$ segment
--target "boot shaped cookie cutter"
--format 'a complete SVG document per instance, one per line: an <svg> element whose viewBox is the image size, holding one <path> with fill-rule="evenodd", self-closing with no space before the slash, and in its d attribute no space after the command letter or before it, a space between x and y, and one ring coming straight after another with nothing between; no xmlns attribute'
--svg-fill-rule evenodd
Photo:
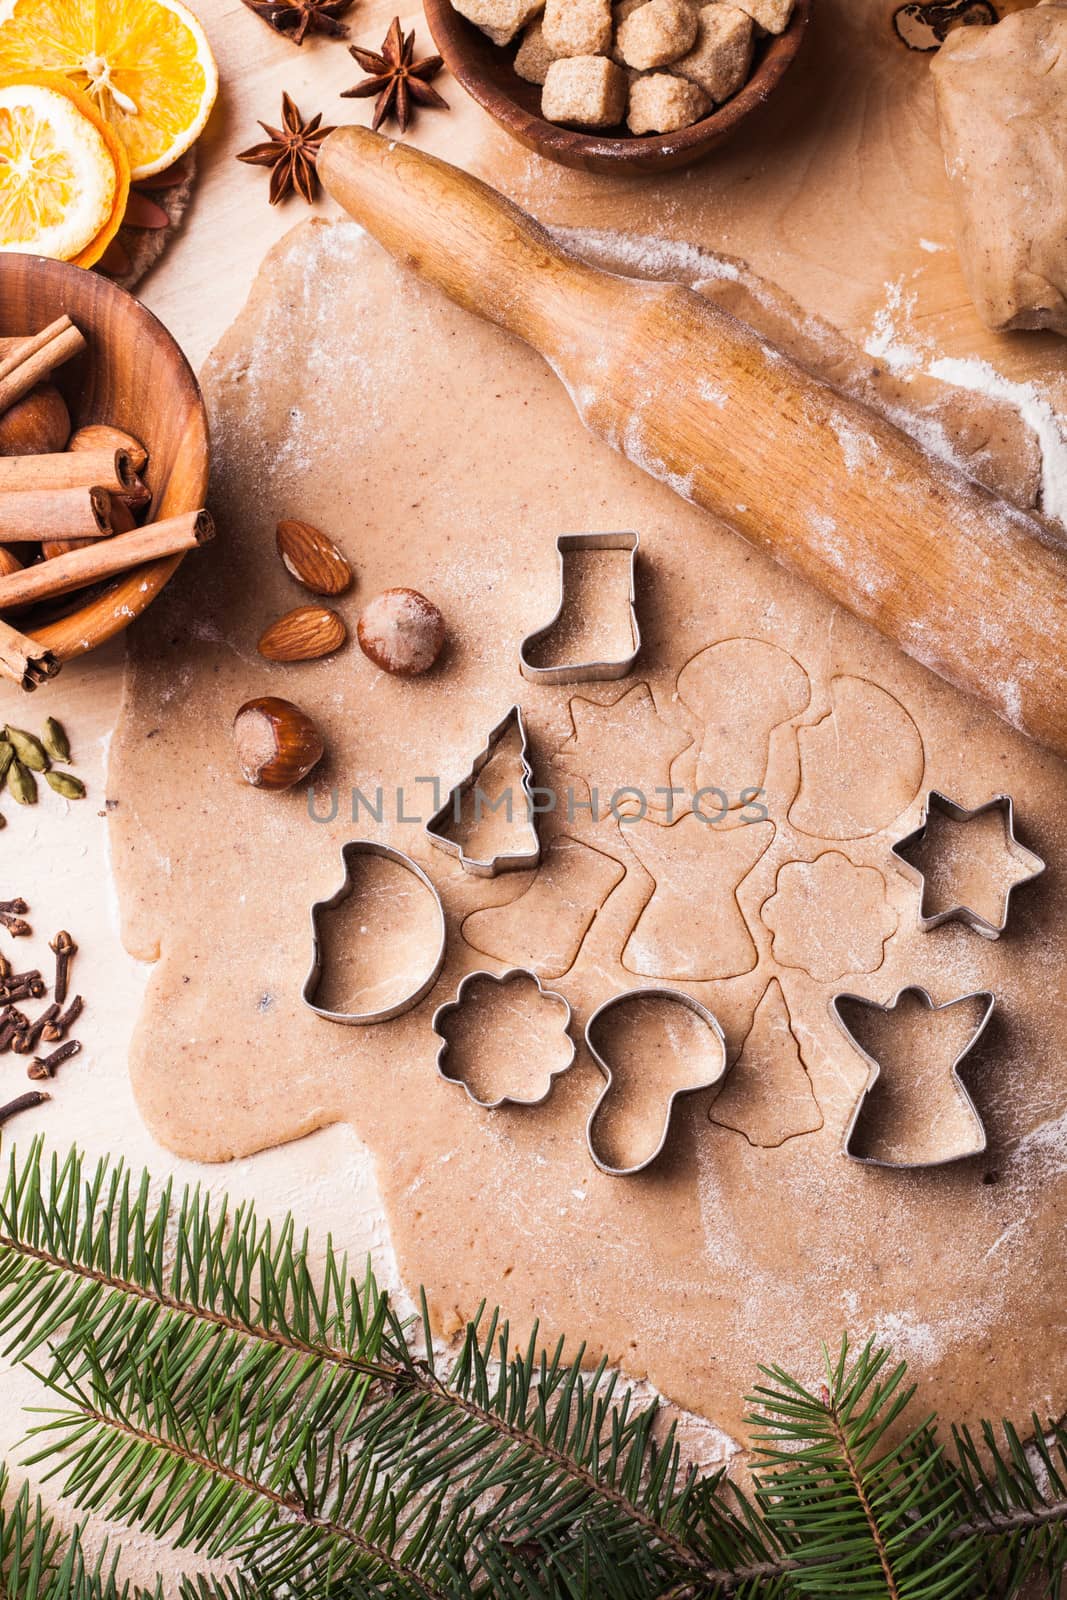
<svg viewBox="0 0 1067 1600"><path fill-rule="evenodd" d="M936 1006L927 990L915 985L906 985L889 1002L882 1004L852 993L839 993L831 999L830 1008L838 1027L870 1068L869 1077L851 1115L843 1137L841 1150L848 1158L861 1164L900 1170L916 1170L943 1166L984 1153L987 1147L987 1135L983 1120L969 1092L959 1075L959 1067L970 1054L985 1032L996 1005L995 995L988 991L975 991ZM971 1148L951 1155L923 1161L895 1161L859 1153L854 1149L855 1137L865 1105L881 1074L881 1064L860 1045L840 1012L841 1004L853 1003L884 1014L892 1013L905 995L913 995L933 1013L975 1001L981 1002L983 1009L977 1028L951 1064L951 1079L967 1109L974 1129L974 1142Z"/></svg>
<svg viewBox="0 0 1067 1600"><path fill-rule="evenodd" d="M1020 843L1015 834L1013 798L1006 794L997 795L981 806L968 810L937 791L931 790L928 795L919 827L892 846L891 852L897 869L920 889L918 925L922 931L928 931L951 920L961 921L985 938L996 941L1006 930L1013 892L1038 878L1046 869L1045 861ZM1021 863L1031 865L1032 870L1008 889L1004 897L1002 913L999 923L994 923L969 907L956 905L932 915L924 913L926 875L907 859L907 852L922 842L926 836L931 812L936 812L955 823L965 823L994 810L1002 814L1007 848Z"/></svg>
<svg viewBox="0 0 1067 1600"><path fill-rule="evenodd" d="M425 825L425 831L433 845L458 859L463 869L474 876L495 877L499 872L531 869L540 863L541 847L532 785L533 769L529 756L529 744L521 708L514 704L490 732L485 745L475 758L468 772L453 789L444 803ZM449 824L457 822L462 798L476 788L478 778L512 728L517 728L521 742L522 780L522 803L534 832L535 847L524 851L509 852L484 859L477 859L467 854L462 845L444 831ZM508 796L508 813L509 821L515 805L514 796Z"/></svg>
<svg viewBox="0 0 1067 1600"><path fill-rule="evenodd" d="M591 533L561 534L556 541L559 562L560 600L556 613L550 622L527 635L520 645L520 669L524 678L533 683L547 685L617 680L627 676L635 664L641 649L641 636L636 613L636 563L640 537L635 531ZM529 658L536 645L551 635L563 616L566 600L565 586L566 556L573 552L599 550L628 552L630 556L629 575L629 617L633 646L629 654L617 660L568 663L547 667L537 666Z"/></svg>
<svg viewBox="0 0 1067 1600"><path fill-rule="evenodd" d="M473 1103L483 1109L494 1110L506 1106L532 1107L542 1104L549 1098L556 1079L573 1065L577 1049L570 1035L572 1009L565 997L553 990L545 989L536 973L524 968L512 968L499 975L483 969L464 974L453 998L437 1007L432 1017L432 1029L441 1039L436 1059L437 1074L447 1083L461 1087ZM563 1007L563 1030L568 1036L570 1044L569 1059L549 1073L549 1081L543 1093L533 1098L505 1095L493 1100L486 1100L478 1096L465 1080L449 1073L446 1068L451 1045L440 1024L450 1015L460 1010L466 1001L468 989L479 979L502 985L519 980L528 980L534 983L540 996Z"/></svg>
<svg viewBox="0 0 1067 1600"><path fill-rule="evenodd" d="M625 991L606 1000L590 1015L585 1028L585 1040L588 1050L605 1080L605 1084L591 1110L586 1126L586 1141L590 1156L600 1171L609 1176L624 1177L635 1175L652 1165L662 1153L668 1141L676 1103L680 1099L713 1087L723 1079L727 1070L727 1047L722 1027L713 1013L696 999L684 992L664 987L643 987ZM695 1014L718 1041L721 1058L719 1068L704 1081L677 1089L671 1094L664 1111L662 1133L654 1150L637 1163L617 1167L599 1153L595 1125L598 1114L612 1088L613 1072L609 1063L596 1047L594 1037L598 1023L616 1007L626 1002L647 999L668 1001L683 1006Z"/></svg>
<svg viewBox="0 0 1067 1600"><path fill-rule="evenodd" d="M311 906L312 963L301 992L303 1003L317 1015L329 1021L347 1025L369 1025L394 1019L416 1006L431 991L439 976L444 962L446 946L446 923L441 897L429 876L412 858L397 848L372 840L361 839L347 842L342 848L341 856L344 878L341 887L330 897L316 902ZM320 927L321 918L347 900L354 890L356 873L354 863L362 856L376 856L400 865L428 890L436 909L440 932L436 953L426 974L407 995L385 1007L368 1012L338 1012L317 1004L315 999L323 975L323 948Z"/></svg>

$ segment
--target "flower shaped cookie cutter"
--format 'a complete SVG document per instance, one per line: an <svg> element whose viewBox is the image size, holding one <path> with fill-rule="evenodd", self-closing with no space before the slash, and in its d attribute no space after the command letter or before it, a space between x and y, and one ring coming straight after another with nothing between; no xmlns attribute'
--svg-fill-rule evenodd
<svg viewBox="0 0 1067 1600"><path fill-rule="evenodd" d="M480 969L464 974L453 998L437 1007L432 1017L432 1030L441 1040L436 1059L437 1074L445 1081L462 1088L473 1103L483 1109L495 1110L507 1105L527 1107L543 1104L551 1093L555 1080L573 1065L576 1049L570 1030L573 1010L565 997L553 990L545 989L536 973L526 968L512 968L499 975ZM463 1077L454 1075L445 1069L452 1046L445 1031L448 1017L459 1012L467 1001L471 987L479 981L505 986L519 981L533 982L539 997L563 1007L562 1030L567 1037L570 1047L568 1059L548 1071L545 1090L537 1096L503 1095L491 1100L480 1097Z"/></svg>

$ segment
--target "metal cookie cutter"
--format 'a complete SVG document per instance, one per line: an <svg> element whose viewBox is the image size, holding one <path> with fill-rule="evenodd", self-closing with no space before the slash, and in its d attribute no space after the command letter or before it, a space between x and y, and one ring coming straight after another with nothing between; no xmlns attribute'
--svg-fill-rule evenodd
<svg viewBox="0 0 1067 1600"><path fill-rule="evenodd" d="M641 637L636 612L636 562L640 536L635 532L565 533L557 537L556 544L559 559L560 603L550 622L527 635L520 645L520 668L523 676L530 682L546 685L616 680L628 676L641 650ZM618 660L571 663L547 667L538 666L531 661L530 654L536 645L551 634L563 615L566 599L565 586L566 556L574 551L614 550L630 553L629 585L629 616L633 647L628 655Z"/></svg>
<svg viewBox="0 0 1067 1600"><path fill-rule="evenodd" d="M438 1006L433 1015L432 1030L443 1040L437 1052L436 1065L438 1074L444 1081L461 1087L474 1104L484 1109L497 1109L506 1105L529 1107L543 1104L552 1091L555 1079L572 1066L577 1050L569 1032L573 1011L568 1001L556 991L545 989L536 973L524 968L512 968L499 975L483 970L472 971L462 978L453 999ZM447 1016L459 1010L465 1002L468 988L478 979L504 985L520 979L532 980L540 996L564 1007L563 1031L569 1036L570 1054L566 1062L550 1072L547 1086L542 1094L533 1098L505 1095L491 1101L480 1098L462 1078L453 1076L445 1070L445 1064L451 1045L440 1024Z"/></svg>
<svg viewBox="0 0 1067 1600"><path fill-rule="evenodd" d="M416 1006L434 987L443 965L446 946L446 922L441 898L431 879L415 861L399 849L376 841L361 839L347 842L340 852L345 881L330 898L316 902L311 906L312 964L301 992L301 1000L317 1015L333 1022L349 1025L368 1025L394 1019ZM374 855L396 863L412 874L429 892L436 908L440 931L438 947L429 971L408 994L390 1005L374 1011L349 1013L334 1011L314 1003L323 971L320 920L323 914L335 909L350 897L355 885L354 862L357 857Z"/></svg>
<svg viewBox="0 0 1067 1600"><path fill-rule="evenodd" d="M716 1016L696 999L683 992L663 987L643 987L625 991L603 1002L590 1016L585 1027L585 1042L590 1053L605 1079L605 1083L590 1113L586 1126L586 1143L593 1162L606 1175L618 1177L631 1176L644 1170L658 1159L666 1145L676 1100L710 1088L721 1081L727 1070L727 1051L724 1033ZM654 1150L646 1157L630 1166L613 1166L598 1153L595 1132L595 1120L614 1083L612 1067L596 1047L593 1038L598 1022L615 1007L624 1003L645 999L662 1000L681 1005L695 1014L707 1027L718 1043L721 1059L717 1070L703 1081L675 1090L666 1105L661 1136Z"/></svg>
<svg viewBox="0 0 1067 1600"><path fill-rule="evenodd" d="M466 776L452 790L444 803L424 826L432 844L458 859L463 869L474 876L492 877L503 871L523 870L536 867L540 861L541 847L532 787L533 768L529 756L529 745L521 708L514 704L491 731L483 748L475 758ZM535 845L532 849L507 853L483 859L468 856L461 844L444 833L445 826L458 820L460 799L475 788L479 776L513 727L517 728L521 742L522 780L522 799L534 833ZM511 802L509 796L507 816L511 819Z"/></svg>
<svg viewBox="0 0 1067 1600"><path fill-rule="evenodd" d="M1033 881L1045 871L1046 861L1019 843L1015 833L1013 799L1007 794L997 795L984 804L971 810L965 809L941 793L931 790L928 795L919 827L892 846L891 852L898 870L920 888L918 924L922 931L928 931L951 920L961 921L985 938L996 941L1005 930L1010 912L1011 897L1015 890ZM926 836L931 812L937 812L955 823L966 823L982 815L998 810L1003 816L1006 846L1011 854L1028 870L1008 888L1004 896L1001 920L995 924L969 907L956 905L933 915L924 914L926 879L924 873L907 859L907 851L920 844Z"/></svg>
<svg viewBox="0 0 1067 1600"><path fill-rule="evenodd" d="M937 1167L984 1153L987 1147L987 1137L984 1124L971 1096L959 1075L958 1069L984 1034L995 1007L995 995L988 991L971 992L937 1007L926 989L913 985L904 986L886 1005L852 993L840 993L831 999L830 1008L836 1022L845 1036L871 1069L867 1083L854 1108L843 1137L841 1150L851 1160L867 1165L903 1170ZM842 1003L854 1003L885 1014L892 1013L906 995L913 995L933 1013L975 1001L982 1002L983 1011L977 1028L951 1064L951 1078L967 1109L974 1129L974 1143L968 1150L926 1161L895 1161L857 1153L853 1148L853 1141L864 1106L881 1073L881 1064L860 1045L839 1010Z"/></svg>

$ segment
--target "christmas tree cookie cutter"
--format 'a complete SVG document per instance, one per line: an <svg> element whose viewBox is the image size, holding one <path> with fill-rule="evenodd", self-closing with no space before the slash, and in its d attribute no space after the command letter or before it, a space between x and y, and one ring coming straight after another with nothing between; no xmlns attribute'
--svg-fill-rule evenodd
<svg viewBox="0 0 1067 1600"><path fill-rule="evenodd" d="M556 544L559 565L560 599L556 612L548 623L527 635L521 642L519 655L521 675L533 684L548 685L616 680L627 676L633 669L641 649L641 636L636 611L636 564L639 541L638 532L563 533L557 537ZM566 556L581 551L619 551L629 554L629 622L633 647L627 655L613 660L599 660L539 666L530 657L536 646L550 636L562 619L566 602Z"/></svg>
<svg viewBox="0 0 1067 1600"><path fill-rule="evenodd" d="M644 1171L660 1157L668 1142L676 1104L679 1100L714 1087L725 1077L728 1063L725 1036L717 1017L698 1000L684 992L667 987L649 986L623 991L600 1004L590 1016L585 1027L585 1043L605 1082L590 1112L586 1126L586 1142L590 1156L597 1168L607 1176L628 1177ZM609 1159L600 1148L596 1125L598 1115L612 1090L614 1075L610 1062L595 1042L598 1025L615 1009L623 1005L646 1000L677 1004L692 1012L706 1027L717 1044L718 1063L703 1081L686 1085L673 1091L664 1107L661 1133L655 1149L631 1164L618 1164Z"/></svg>
<svg viewBox="0 0 1067 1600"><path fill-rule="evenodd" d="M990 991L971 992L936 1006L928 991L916 985L905 985L884 1005L853 993L843 992L834 996L830 1003L831 1012L839 1028L870 1069L867 1082L852 1112L842 1140L842 1153L860 1164L899 1170L917 1170L943 1166L984 1153L987 1148L987 1135L983 1119L957 1070L982 1038L994 1011L997 997ZM982 1009L979 1021L974 1031L951 1063L950 1076L971 1121L974 1134L973 1144L968 1149L928 1160L910 1161L891 1160L859 1152L855 1147L855 1138L865 1106L881 1074L881 1064L859 1042L842 1015L841 1004L853 1004L886 1015L894 1011L905 996L913 996L931 1012L943 1012L957 1006L978 1002Z"/></svg>
<svg viewBox="0 0 1067 1600"><path fill-rule="evenodd" d="M393 1020L417 1006L435 985L444 963L446 948L446 921L440 894L424 869L403 851L384 843L367 839L348 841L340 850L344 877L340 888L328 898L316 902L311 906L312 963L301 991L302 1002L318 1016L335 1023L362 1026ZM434 955L426 972L405 995L384 1007L366 1011L342 1012L320 1005L316 998L323 977L324 962L321 923L323 917L343 904L354 893L359 859L368 856L378 857L395 863L407 871L427 889L436 910L439 935Z"/></svg>
<svg viewBox="0 0 1067 1600"><path fill-rule="evenodd" d="M441 1039L436 1058L436 1071L443 1081L462 1088L470 1100L482 1109L493 1110L506 1106L530 1107L543 1104L551 1093L556 1079L573 1066L576 1054L576 1047L570 1033L572 1009L566 998L554 990L544 988L538 975L530 969L516 967L499 974L480 969L464 974L453 998L437 1007L432 1018L432 1031ZM480 1097L463 1077L455 1075L446 1070L452 1046L444 1030L448 1017L459 1012L467 1001L470 989L479 981L505 986L518 981L533 982L539 997L563 1007L562 1030L569 1040L570 1050L568 1059L549 1071L546 1087L540 1095L530 1097L503 1095L493 1101Z"/></svg>
<svg viewBox="0 0 1067 1600"><path fill-rule="evenodd" d="M952 920L961 921L986 939L997 940L1005 931L1010 913L1012 897L1015 891L1034 881L1047 869L1045 860L1021 844L1016 835L1013 798L1007 794L999 794L975 809L966 809L937 790L928 793L919 827L890 847L897 870L920 888L918 926L924 933ZM1000 920L995 923L966 905L954 905L934 914L925 914L926 874L907 859L907 852L922 843L927 834L931 813L936 813L953 822L963 824L992 812L999 812L1003 818L1005 846L1020 864L1030 867L1025 875L1016 880L1005 892Z"/></svg>
<svg viewBox="0 0 1067 1600"><path fill-rule="evenodd" d="M452 790L449 796L425 825L425 832L434 846L458 859L464 871L479 877L494 877L501 872L532 869L540 863L541 845L532 785L533 768L529 755L529 744L521 707L514 704L489 733L485 745L475 758L468 772ZM521 800L533 833L534 843L529 849L505 852L482 858L469 855L462 844L445 831L449 825L459 822L463 798L477 789L477 780L500 746L514 729L519 733L522 775ZM515 802L509 791L507 817L511 820Z"/></svg>

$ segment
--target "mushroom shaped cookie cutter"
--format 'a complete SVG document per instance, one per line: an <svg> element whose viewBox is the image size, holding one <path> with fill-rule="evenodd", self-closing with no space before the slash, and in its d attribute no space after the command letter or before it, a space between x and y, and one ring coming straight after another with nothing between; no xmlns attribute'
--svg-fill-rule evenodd
<svg viewBox="0 0 1067 1600"><path fill-rule="evenodd" d="M453 789L444 803L425 824L424 830L433 845L458 859L463 869L474 876L493 877L502 871L524 870L536 867L540 862L541 846L532 786L533 767L529 757L529 743L521 708L514 704L489 733L485 745L474 759L468 772ZM464 795L475 789L479 777L513 727L519 732L522 770L522 796L534 835L534 847L523 851L512 851L482 859L469 856L461 844L443 831L449 822L458 820L456 797ZM509 795L507 816L511 820L512 806Z"/></svg>
<svg viewBox="0 0 1067 1600"><path fill-rule="evenodd" d="M590 1015L585 1028L586 1047L606 1081L587 1118L586 1141L591 1158L600 1171L609 1176L620 1177L635 1175L652 1165L662 1153L668 1140L676 1102L680 1099L713 1087L721 1081L727 1071L727 1048L723 1030L716 1016L700 1002L684 992L665 987L650 986L623 991L604 1002ZM612 1088L614 1075L611 1066L594 1042L594 1036L599 1022L615 1008L625 1003L649 1000L675 1003L692 1012L707 1028L717 1042L720 1060L716 1070L703 1081L678 1088L670 1095L664 1111L662 1132L656 1147L646 1156L633 1164L622 1166L614 1165L598 1152L595 1125L597 1117Z"/></svg>
<svg viewBox="0 0 1067 1600"><path fill-rule="evenodd" d="M861 1164L900 1170L922 1169L943 1166L984 1153L987 1147L987 1136L984 1123L970 1094L959 1075L958 1069L984 1034L995 1008L996 996L988 991L971 992L936 1006L927 990L915 985L905 985L888 1002L881 1004L863 996L846 992L835 995L830 1002L831 1012L839 1028L870 1068L867 1082L853 1110L843 1136L841 1150L848 1158ZM881 1074L881 1064L858 1041L842 1015L839 1005L851 1003L885 1014L894 1011L904 997L910 995L915 997L932 1012L940 1012L975 1001L981 1002L982 1012L977 1027L950 1065L951 1080L959 1094L971 1120L975 1137L972 1147L951 1155L920 1161L896 1161L858 1153L854 1148L854 1140L865 1105Z"/></svg>
<svg viewBox="0 0 1067 1600"><path fill-rule="evenodd" d="M446 947L446 921L440 894L426 872L410 857L401 850L378 841L360 839L347 842L340 850L344 879L340 888L328 898L316 902L311 906L312 963L301 992L302 1002L318 1016L335 1023L360 1026L392 1020L413 1008L431 991L439 976L444 962ZM384 1007L367 1012L339 1012L317 1004L315 999L323 974L323 953L320 922L323 915L337 908L349 898L355 887L354 861L363 856L375 856L395 863L407 871L428 890L436 911L439 927L437 949L428 971L406 995Z"/></svg>
<svg viewBox="0 0 1067 1600"><path fill-rule="evenodd" d="M543 1104L551 1093L555 1080L573 1065L576 1053L574 1041L570 1034L572 1008L564 996L553 990L545 989L536 973L526 968L511 968L499 975L480 969L464 974L453 998L437 1007L432 1018L432 1030L442 1041L437 1051L436 1068L438 1075L446 1082L461 1087L473 1103L483 1109L495 1110L507 1105L529 1107ZM549 1071L547 1085L540 1095L533 1097L505 1095L491 1101L479 1097L465 1080L448 1072L446 1066L451 1044L441 1025L451 1015L459 1011L466 1001L468 989L479 980L505 985L520 980L532 981L540 997L563 1007L563 1032L567 1035L570 1045L569 1057L563 1064Z"/></svg>
<svg viewBox="0 0 1067 1600"><path fill-rule="evenodd" d="M897 870L920 888L918 926L925 932L952 920L961 921L985 938L996 941L1005 931L1010 913L1012 894L1018 889L1032 882L1045 871L1047 862L1021 844L1015 833L1014 804L1011 795L999 794L977 808L966 809L938 791L932 790L928 794L919 827L892 846L891 853ZM1029 867L1025 875L1015 881L1005 892L1000 921L995 923L966 905L956 905L931 915L924 913L926 874L907 859L907 851L923 842L926 836L931 813L935 812L956 823L966 823L994 811L1002 813L1006 846L1020 864Z"/></svg>
<svg viewBox="0 0 1067 1600"><path fill-rule="evenodd" d="M520 644L519 658L522 675L530 682L545 685L617 680L628 675L635 664L641 649L641 636L636 611L636 562L640 535L633 531L561 534L556 541L559 565L560 599L555 615L548 623L527 635ZM560 663L553 666L538 666L530 658L535 646L550 636L561 620L565 607L566 555L581 551L617 551L629 553L629 618L633 649L625 656L615 660Z"/></svg>

